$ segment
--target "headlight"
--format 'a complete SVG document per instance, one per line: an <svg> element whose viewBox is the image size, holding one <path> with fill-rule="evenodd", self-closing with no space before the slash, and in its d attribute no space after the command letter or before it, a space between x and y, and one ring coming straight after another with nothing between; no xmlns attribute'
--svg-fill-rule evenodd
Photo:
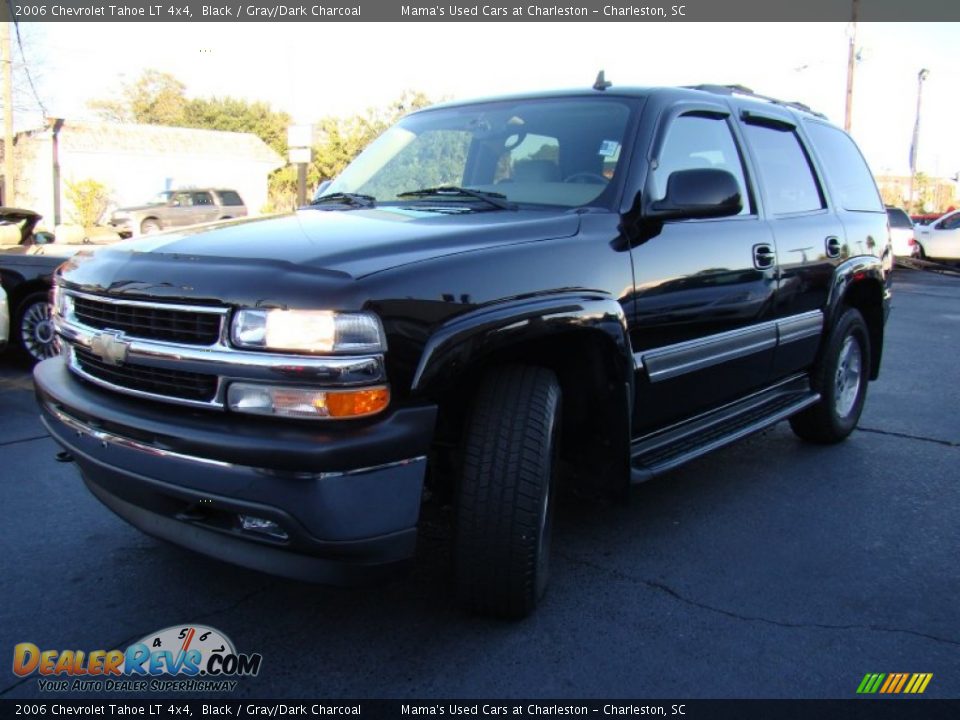
<svg viewBox="0 0 960 720"><path fill-rule="evenodd" d="M379 318L371 313L343 313L328 311L242 309L234 314L231 332L232 342L239 347L312 353L376 353L386 351L386 340Z"/></svg>

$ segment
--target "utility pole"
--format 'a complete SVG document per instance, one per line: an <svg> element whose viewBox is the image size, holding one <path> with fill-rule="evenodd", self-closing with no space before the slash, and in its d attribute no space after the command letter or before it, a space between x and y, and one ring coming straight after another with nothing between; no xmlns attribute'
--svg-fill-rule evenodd
<svg viewBox="0 0 960 720"><path fill-rule="evenodd" d="M0 60L3 66L3 94L4 116L4 157L3 204L8 206L13 204L14 182L13 131L12 71L10 35L10 22L4 22L0 37Z"/></svg>
<svg viewBox="0 0 960 720"><path fill-rule="evenodd" d="M914 202L914 190L915 180L917 173L917 167L919 144L919 135L921 115L922 88L924 82L929 75L929 70L925 69L921 69L918 74L918 80L917 103L915 123L910 151L910 182L909 203L912 209Z"/></svg>
<svg viewBox="0 0 960 720"><path fill-rule="evenodd" d="M858 11L859 0L852 0L852 17L848 32L849 39L845 110L844 128L846 132L850 132L852 124L852 109L853 99L854 77L856 62L856 35Z"/></svg>

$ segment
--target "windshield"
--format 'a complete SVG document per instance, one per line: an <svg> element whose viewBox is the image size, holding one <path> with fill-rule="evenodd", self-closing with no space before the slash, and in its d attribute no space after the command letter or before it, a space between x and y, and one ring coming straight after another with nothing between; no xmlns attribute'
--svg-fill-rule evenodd
<svg viewBox="0 0 960 720"><path fill-rule="evenodd" d="M450 203L484 205L480 193L491 193L509 203L568 207L610 203L613 183L621 169L621 152L632 108L625 99L587 98L511 101L432 110L406 117L376 140L322 191L321 197L348 194L368 196L379 204L434 205ZM459 187L462 192L426 193L417 191ZM487 202L486 209L497 209L497 205Z"/></svg>

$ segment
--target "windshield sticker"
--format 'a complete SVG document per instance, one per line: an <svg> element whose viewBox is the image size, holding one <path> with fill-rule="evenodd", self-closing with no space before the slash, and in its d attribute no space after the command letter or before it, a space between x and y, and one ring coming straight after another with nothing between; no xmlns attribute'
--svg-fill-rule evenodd
<svg viewBox="0 0 960 720"><path fill-rule="evenodd" d="M609 158L619 154L620 148L620 143L614 140L603 140L598 151L598 155L602 157Z"/></svg>

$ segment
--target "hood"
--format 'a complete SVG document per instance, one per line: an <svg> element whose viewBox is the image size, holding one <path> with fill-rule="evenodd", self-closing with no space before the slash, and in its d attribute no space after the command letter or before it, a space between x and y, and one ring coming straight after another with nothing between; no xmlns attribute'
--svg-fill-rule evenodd
<svg viewBox="0 0 960 720"><path fill-rule="evenodd" d="M335 271L358 277L418 261L505 244L569 236L576 233L580 221L575 214L539 211L472 212L453 214L389 208L340 211L304 209L290 215L238 220L143 238L114 245L113 251L174 256L184 259L193 257L277 261Z"/></svg>
<svg viewBox="0 0 960 720"><path fill-rule="evenodd" d="M123 242L102 248L93 257L83 253L66 266L66 282L87 289L134 295L159 295L221 302L240 293L263 304L269 297L279 302L285 288L297 293L310 287L320 289L326 281L342 287L353 280L404 265L498 246L568 237L577 233L580 223L579 214L558 210L530 210L475 212L432 212L410 208L374 208L354 210L328 210L304 209L288 215L235 220Z"/></svg>

